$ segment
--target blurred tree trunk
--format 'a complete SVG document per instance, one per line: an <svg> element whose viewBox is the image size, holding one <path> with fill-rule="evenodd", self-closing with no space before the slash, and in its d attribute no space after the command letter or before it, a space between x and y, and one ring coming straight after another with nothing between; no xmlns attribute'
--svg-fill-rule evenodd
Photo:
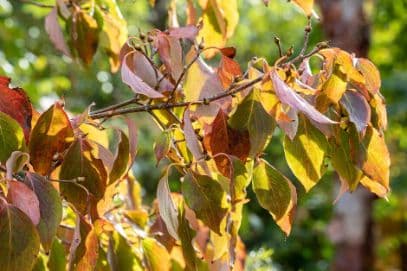
<svg viewBox="0 0 407 271"><path fill-rule="evenodd" d="M334 260L332 264L332 270L337 271L352 271L373 270L374 261L373 256L373 230L372 207L375 196L363 188L360 188L351 195L345 194L335 206L334 215L329 228L329 234L336 247L336 252ZM332 46L339 47L353 53L359 57L366 57L368 53L370 42L370 25L363 8L364 0L319 0L318 2L321 9L322 25L327 38L330 40Z"/></svg>

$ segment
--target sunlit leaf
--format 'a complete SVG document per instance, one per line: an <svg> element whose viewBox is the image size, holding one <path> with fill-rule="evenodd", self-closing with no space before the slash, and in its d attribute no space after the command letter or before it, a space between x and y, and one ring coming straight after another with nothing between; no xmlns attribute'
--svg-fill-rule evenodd
<svg viewBox="0 0 407 271"><path fill-rule="evenodd" d="M361 159L361 169L372 181L377 182L382 186L389 191L389 178L390 156L389 152L384 139L384 136L379 134L377 130L369 126L366 131L366 134L361 143L362 152Z"/></svg>
<svg viewBox="0 0 407 271"><path fill-rule="evenodd" d="M42 246L47 253L50 249L62 218L62 202L58 192L51 183L41 176L37 174L33 173L27 173L26 177L24 182L32 189L38 198L39 202L40 218L37 228L40 238Z"/></svg>
<svg viewBox="0 0 407 271"><path fill-rule="evenodd" d="M8 271L31 271L34 265L40 246L40 241L36 230L29 217L28 217L20 210L18 208L3 202L4 198L0 198L0 262L1 270Z"/></svg>
<svg viewBox="0 0 407 271"><path fill-rule="evenodd" d="M47 175L51 173L54 156L60 156L68 147L73 138L73 131L68 117L60 103L56 103L42 114L38 120L36 125L32 130L29 147L31 159L31 163L37 173L43 175ZM45 149L44 146L48 146Z"/></svg>
<svg viewBox="0 0 407 271"><path fill-rule="evenodd" d="M380 74L377 68L372 62L367 59L362 58L358 58L356 62L356 68L362 73L364 77L366 82L365 86L370 93L375 94L378 92L381 86L381 81Z"/></svg>
<svg viewBox="0 0 407 271"><path fill-rule="evenodd" d="M17 173L25 167L29 162L30 157L27 153L18 151L14 151L6 162L6 178L10 180L13 178L13 174Z"/></svg>
<svg viewBox="0 0 407 271"><path fill-rule="evenodd" d="M127 30L127 24L120 11L117 5L116 0L101 0L100 3L101 7L96 6L97 15L100 15L98 22L100 30L100 42L99 46L105 50L109 60L111 67L111 69L114 73L119 68L120 62L119 57L120 51L123 45L126 42L128 33Z"/></svg>
<svg viewBox="0 0 407 271"><path fill-rule="evenodd" d="M312 15L313 11L314 0L293 0L293 2L297 4L299 7L303 9L304 13L308 16Z"/></svg>
<svg viewBox="0 0 407 271"><path fill-rule="evenodd" d="M142 242L142 246L147 264L147 270L152 271L158 271L171 270L171 266L170 257L166 249L158 242L155 239L151 238L145 238Z"/></svg>
<svg viewBox="0 0 407 271"><path fill-rule="evenodd" d="M34 191L30 189L27 185L21 182L17 181L9 181L8 184L9 187L7 197L9 201L16 207L26 214L31 220L34 225L38 225L40 218L40 207L38 198Z"/></svg>
<svg viewBox="0 0 407 271"><path fill-rule="evenodd" d="M334 70L328 80L323 84L321 93L318 95L317 100L316 106L321 112L326 112L328 108L331 104L336 105L342 97L345 92L347 87L347 83L345 79L340 74L338 66L335 66Z"/></svg>
<svg viewBox="0 0 407 271"><path fill-rule="evenodd" d="M203 221L210 229L219 234L225 231L221 227L221 223L227 212L226 195L219 183L212 179L208 176L189 173L184 178L182 185L182 191L186 204L195 212L197 217Z"/></svg>
<svg viewBox="0 0 407 271"><path fill-rule="evenodd" d="M274 89L281 102L286 104L299 111L303 113L316 122L323 124L334 124L335 122L331 120L327 117L318 111L302 97L298 94L285 83L279 76L276 70L272 70L271 75Z"/></svg>
<svg viewBox="0 0 407 271"><path fill-rule="evenodd" d="M327 141L324 135L307 120L303 117L300 117L300 121L298 131L294 139L292 141L286 136L284 140L284 150L287 163L294 174L302 184L307 192L318 183L325 171L324 160L327 150Z"/></svg>
<svg viewBox="0 0 407 271"><path fill-rule="evenodd" d="M178 38L168 35L160 31L154 38L154 46L157 48L160 58L164 64L167 72L171 74L174 80L178 80L183 71L183 57L181 44Z"/></svg>
<svg viewBox="0 0 407 271"><path fill-rule="evenodd" d="M217 72L220 79L224 88L226 89L227 88L233 83L235 78L237 78L242 75L242 72L238 63L231 58L222 54L221 60Z"/></svg>
<svg viewBox="0 0 407 271"><path fill-rule="evenodd" d="M8 115L17 121L23 129L26 142L28 142L31 129L32 110L32 106L27 95L22 88L10 88L9 84L11 80L8 77L0 76L0 111Z"/></svg>
<svg viewBox="0 0 407 271"><path fill-rule="evenodd" d="M253 189L261 206L269 211L278 225L287 235L290 233L297 201L297 197L295 188L288 179L273 167L263 160L260 160L254 169L253 176Z"/></svg>

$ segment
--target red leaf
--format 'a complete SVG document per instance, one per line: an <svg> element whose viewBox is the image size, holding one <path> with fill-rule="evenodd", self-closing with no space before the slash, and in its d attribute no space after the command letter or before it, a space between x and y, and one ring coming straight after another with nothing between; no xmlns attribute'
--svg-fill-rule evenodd
<svg viewBox="0 0 407 271"><path fill-rule="evenodd" d="M198 34L199 30L196 26L192 25L187 25L189 26L174 28L170 28L169 31L169 35L175 38L180 39L184 39L182 38L189 39L192 41L194 41L194 40Z"/></svg>
<svg viewBox="0 0 407 271"><path fill-rule="evenodd" d="M28 97L22 88L9 88L10 78L2 76L0 76L0 111L5 113L12 117L20 124L24 131L26 141L28 143L31 129L32 109L31 104Z"/></svg>
<svg viewBox="0 0 407 271"><path fill-rule="evenodd" d="M45 29L51 41L55 47L57 49L67 56L71 56L70 52L64 38L62 30L58 22L58 12L56 7L54 7L50 13L46 16L45 21Z"/></svg>
<svg viewBox="0 0 407 271"><path fill-rule="evenodd" d="M278 96L282 103L286 104L299 111L304 113L306 115L311 119L318 123L325 124L336 124L336 122L330 119L321 113L317 110L302 97L298 94L292 89L282 80L280 78L276 70L273 70L271 73L272 83L273 81L273 87L275 91L277 96Z"/></svg>
<svg viewBox="0 0 407 271"><path fill-rule="evenodd" d="M160 31L155 38L154 45L157 49L160 57L166 68L167 72L171 73L172 76L175 81L179 78L183 70L183 65L182 48L179 39L168 35Z"/></svg>
<svg viewBox="0 0 407 271"><path fill-rule="evenodd" d="M235 78L241 76L242 72L238 63L232 59L224 55L222 55L222 56L219 68L218 67L217 73L219 77L224 88L228 88L233 82Z"/></svg>
<svg viewBox="0 0 407 271"><path fill-rule="evenodd" d="M228 57L233 59L236 55L236 49L233 47L223 47L225 48L221 48L220 51L224 56Z"/></svg>
<svg viewBox="0 0 407 271"><path fill-rule="evenodd" d="M30 218L34 225L38 224L40 220L40 214L39 201L36 195L28 186L21 182L15 181L9 181L9 185L8 196L7 194L8 199L11 203L22 211Z"/></svg>

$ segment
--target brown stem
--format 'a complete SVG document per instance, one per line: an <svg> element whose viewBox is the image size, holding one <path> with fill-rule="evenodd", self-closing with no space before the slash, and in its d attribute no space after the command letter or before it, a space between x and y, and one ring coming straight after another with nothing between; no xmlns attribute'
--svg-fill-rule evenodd
<svg viewBox="0 0 407 271"><path fill-rule="evenodd" d="M166 102L154 105L148 104L136 107L123 108L110 110L105 112L99 113L91 112L88 116L93 119L109 118L114 116L126 114L130 113L143 112L150 112L156 110L170 109L180 107L186 107L192 105L198 105L209 104L214 101L230 96L231 96L252 86L259 82L263 79L263 76L259 76L246 84L238 86L238 87L229 91L210 97L195 101L189 102L167 103Z"/></svg>

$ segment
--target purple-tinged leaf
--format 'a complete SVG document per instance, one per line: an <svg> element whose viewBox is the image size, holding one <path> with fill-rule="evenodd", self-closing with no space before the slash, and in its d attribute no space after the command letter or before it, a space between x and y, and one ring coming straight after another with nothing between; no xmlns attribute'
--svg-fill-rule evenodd
<svg viewBox="0 0 407 271"><path fill-rule="evenodd" d="M51 41L55 47L57 49L67 56L71 56L70 50L69 49L65 41L62 30L58 22L58 12L56 7L54 7L50 13L46 16L45 21L45 29Z"/></svg>
<svg viewBox="0 0 407 271"><path fill-rule="evenodd" d="M130 57L133 56L134 52L130 52L124 57L122 65L121 72L122 81L129 86L130 86L134 93L138 94L142 94L150 98L163 98L164 95L155 90L151 87L144 81L134 72L135 68L134 60Z"/></svg>
<svg viewBox="0 0 407 271"><path fill-rule="evenodd" d="M187 25L189 26L174 28L170 28L169 31L169 35L178 39L184 39L182 38L188 39L192 41L194 41L196 37L198 34L199 30L196 26L192 25Z"/></svg>
<svg viewBox="0 0 407 271"><path fill-rule="evenodd" d="M194 157L198 162L200 160L204 157L203 153L203 149L198 139L191 122L189 109L186 109L184 113L184 125L183 129L185 136L185 140L188 148Z"/></svg>
<svg viewBox="0 0 407 271"><path fill-rule="evenodd" d="M371 110L369 105L365 98L360 94L354 91L347 91L342 97L340 101L341 104L346 110L348 112L350 121L355 124L358 132L364 132L367 127L369 121L371 117Z"/></svg>
<svg viewBox="0 0 407 271"><path fill-rule="evenodd" d="M160 180L157 189L157 196L160 215L163 220L170 235L179 241L178 232L178 228L179 224L178 219L178 211L173 200L171 196L171 192L168 183L168 176L166 173Z"/></svg>
<svg viewBox="0 0 407 271"><path fill-rule="evenodd" d="M297 110L304 113L308 117L316 122L324 124L336 124L336 122L330 119L321 113L317 110L302 97L298 94L292 89L282 80L280 78L276 70L272 70L271 75L274 89L281 102L288 105Z"/></svg>

